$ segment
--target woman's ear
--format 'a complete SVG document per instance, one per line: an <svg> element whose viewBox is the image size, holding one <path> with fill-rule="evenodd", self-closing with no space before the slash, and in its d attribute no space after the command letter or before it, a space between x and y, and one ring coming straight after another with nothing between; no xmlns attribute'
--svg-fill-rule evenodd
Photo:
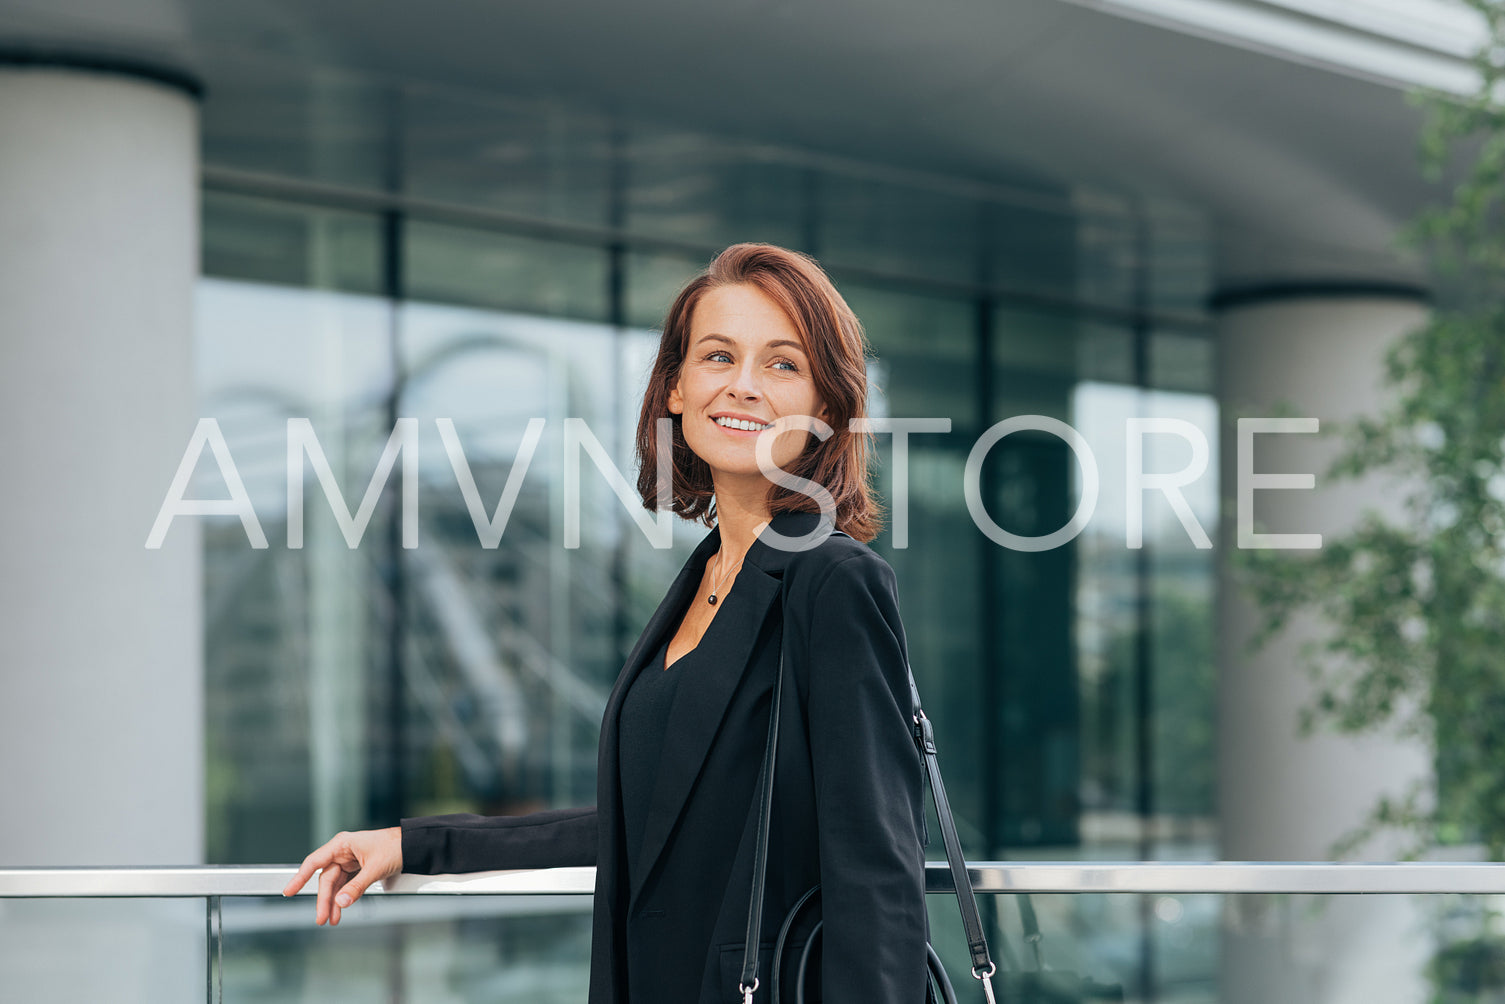
<svg viewBox="0 0 1505 1004"><path fill-rule="evenodd" d="M682 415L684 408L683 397L679 389L677 380L670 388L667 401L668 411L673 414Z"/></svg>

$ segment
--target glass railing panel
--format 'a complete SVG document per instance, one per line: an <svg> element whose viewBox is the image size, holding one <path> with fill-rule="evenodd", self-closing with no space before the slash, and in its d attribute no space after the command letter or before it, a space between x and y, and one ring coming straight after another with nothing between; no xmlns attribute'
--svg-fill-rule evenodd
<svg viewBox="0 0 1505 1004"><path fill-rule="evenodd" d="M1028 897L1041 931L1038 962L1025 933L1017 895L983 893L978 901L1000 973L997 998L1010 1004L1059 1004L1080 1001L1270 1004L1363 1000L1367 1004L1491 1000L1488 979L1500 974L1494 993L1505 994L1504 940L1486 934L1491 897L1447 895L1037 893ZM372 896L350 912L337 930L311 926L312 900L225 899L224 1000L236 1002L554 1002L578 1004L586 995L590 941L588 897L499 896ZM968 976L968 956L954 897L934 892L929 898L932 940L951 973L961 1004L986 1004L980 984ZM1043 967L1048 977L1026 975Z"/></svg>
<svg viewBox="0 0 1505 1004"><path fill-rule="evenodd" d="M588 991L592 872L590 868L431 878L407 875L348 910L339 928L315 927L312 895L289 900L276 895L291 868L0 870L0 1001L257 1002L581 1002ZM1008 1004L1056 1004L1097 1001L1253 1004L1448 1004L1505 1000L1505 865L1290 865L1038 862L972 864L972 875L988 939L1000 968L997 999ZM928 877L931 939L952 975L961 1004L985 1004L981 985L968 976L968 953L945 865L932 864ZM1025 918L1033 915L1040 937L1032 942Z"/></svg>
<svg viewBox="0 0 1505 1004"><path fill-rule="evenodd" d="M1454 1004L1505 1000L1505 926L1500 923L1505 896L1443 893L1376 894L1037 893L1028 897L1040 925L1039 963L1024 935L1017 895L980 895L979 903L993 955L1003 973L995 984L999 1001L1026 1004L1105 1000L1191 1004L1320 1004L1352 1001L1367 1004ZM968 955L954 898L930 895L931 939L953 978L961 1004L984 1002L981 987L968 976ZM1011 973L1037 971L1043 963L1055 995L1022 993Z"/></svg>
<svg viewBox="0 0 1505 1004"><path fill-rule="evenodd" d="M77 1004L81 1002L121 1002L125 1004L172 1004L206 1001L208 973L205 899L0 899L0 1001L30 1004Z"/></svg>
<svg viewBox="0 0 1505 1004"><path fill-rule="evenodd" d="M1055 1004L1059 1001L1218 1001L1219 921L1224 897L1205 894L1172 897L1131 894L990 894L977 899L996 966L995 985L999 1001L1034 1004ZM932 941L948 968L961 1003L984 1000L982 987L969 976L969 958L955 897L932 894L929 907ZM1032 911L1039 939L1026 937L1025 917Z"/></svg>
<svg viewBox="0 0 1505 1004"><path fill-rule="evenodd" d="M562 895L406 896L372 895L350 908L336 928L313 926L313 898L247 897L223 900L224 1002L236 1004L379 1004L401 1001L429 1004L524 1004L580 1004L587 997L591 928L591 897Z"/></svg>

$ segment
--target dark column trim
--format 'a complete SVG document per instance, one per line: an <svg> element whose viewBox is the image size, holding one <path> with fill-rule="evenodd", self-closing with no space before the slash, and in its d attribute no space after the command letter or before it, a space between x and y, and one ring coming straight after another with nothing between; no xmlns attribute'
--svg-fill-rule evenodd
<svg viewBox="0 0 1505 1004"><path fill-rule="evenodd" d="M1152 827L1157 805L1155 741L1157 656L1152 628L1155 611L1155 578L1152 562L1156 545L1145 539L1133 556L1134 619L1132 668L1135 733L1135 809L1139 824L1138 854L1142 861L1160 857ZM1135 203L1134 321L1132 327L1133 383L1142 402L1153 389L1152 368L1153 321L1150 314L1152 295L1150 269L1151 257L1150 224L1142 202ZM1154 895L1142 894L1138 897L1139 973L1138 998L1152 1004L1160 998Z"/></svg>
<svg viewBox="0 0 1505 1004"><path fill-rule="evenodd" d="M109 55L40 46L20 46L0 44L0 68L44 69L60 69L120 76L153 82L180 91L196 101L202 100L205 88L200 78L184 69L129 56Z"/></svg>
<svg viewBox="0 0 1505 1004"><path fill-rule="evenodd" d="M1003 597L1001 549L988 543L979 543L978 592L982 614L979 625L982 700L977 702L982 740L982 854L994 860L1006 857L1004 821L1012 807L1007 797L1004 766L1007 761L1004 710L1010 658L1003 645L1005 618L1009 616ZM993 424L996 390L993 370L995 355L995 303L985 295L975 301L974 325L975 379L974 391L978 406L979 426L969 434L978 435ZM986 505L995 502L998 496L1000 464L983 464L981 492Z"/></svg>
<svg viewBox="0 0 1505 1004"><path fill-rule="evenodd" d="M1433 303L1433 294L1428 288L1419 285L1393 282L1334 281L1328 282L1304 282L1274 283L1229 288L1217 291L1208 298L1208 311L1215 313L1234 308L1269 302L1298 299L1385 298L1401 299L1429 304Z"/></svg>

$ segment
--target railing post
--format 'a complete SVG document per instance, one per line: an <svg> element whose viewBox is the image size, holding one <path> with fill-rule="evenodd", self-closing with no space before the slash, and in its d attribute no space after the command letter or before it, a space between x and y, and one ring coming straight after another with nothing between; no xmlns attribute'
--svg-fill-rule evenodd
<svg viewBox="0 0 1505 1004"><path fill-rule="evenodd" d="M223 935L222 896L206 896L206 951L205 955L206 973L206 1004L223 1004Z"/></svg>

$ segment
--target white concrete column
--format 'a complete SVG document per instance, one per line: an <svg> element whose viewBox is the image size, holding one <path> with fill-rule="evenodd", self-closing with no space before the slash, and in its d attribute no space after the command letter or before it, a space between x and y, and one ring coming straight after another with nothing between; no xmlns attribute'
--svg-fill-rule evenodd
<svg viewBox="0 0 1505 1004"><path fill-rule="evenodd" d="M1221 310L1218 321L1224 515L1219 553L1219 804L1221 857L1226 860L1328 860L1332 844L1362 820L1382 793L1399 793L1412 779L1429 777L1432 766L1425 748L1389 737L1298 736L1298 712L1314 694L1299 648L1325 628L1314 619L1300 619L1281 637L1253 656L1246 647L1260 620L1258 608L1236 588L1229 566L1235 552L1238 451L1236 420L1242 417L1311 416L1328 432L1339 421L1380 411L1389 393L1382 386L1384 353L1399 337L1426 321L1427 309L1419 298L1363 292L1340 293L1295 292L1240 302ZM1421 969L1428 952L1405 897L1370 900L1328 898L1316 917L1298 905L1229 897L1225 921L1222 1000L1233 1002L1282 1000L1396 1002L1422 999ZM1257 435L1254 448L1254 471L1316 473L1315 490L1259 492L1254 503L1255 519L1267 532L1340 534L1368 507L1394 512L1398 494L1378 481L1327 483L1322 475L1338 448L1335 436ZM1400 850L1394 841L1362 848L1365 859L1390 859Z"/></svg>
<svg viewBox="0 0 1505 1004"><path fill-rule="evenodd" d="M198 133L196 100L180 88L125 72L0 64L0 427L6 438L0 487L0 826L0 866L191 864L203 861L201 547L194 520L178 520L160 551L145 548L147 536L197 419L192 359L192 296L198 269ZM203 905L163 902L124 904L0 903L0 964L8 1000L186 1000L203 994Z"/></svg>

